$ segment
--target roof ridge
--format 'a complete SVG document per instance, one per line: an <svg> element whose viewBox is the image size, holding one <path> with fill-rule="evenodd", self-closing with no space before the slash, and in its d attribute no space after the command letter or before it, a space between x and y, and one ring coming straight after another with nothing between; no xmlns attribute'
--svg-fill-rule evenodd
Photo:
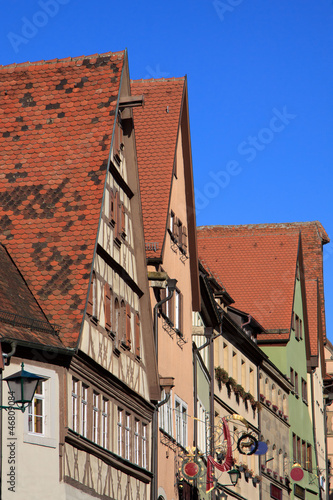
<svg viewBox="0 0 333 500"><path fill-rule="evenodd" d="M12 63L8 65L0 65L0 70L13 68L17 68L19 69L24 67L37 66L45 64L56 64L60 63L73 62L88 59L92 59L100 57L103 57L120 54L125 54L125 50L120 51L102 53L100 54L96 53L91 55L85 55L73 57L61 58L62 59L57 58L49 60L41 60L32 62L28 61L20 63Z"/></svg>
<svg viewBox="0 0 333 500"><path fill-rule="evenodd" d="M290 225L294 226L301 225L317 225L318 222L321 225L320 221L316 220L312 221L289 222L273 223L266 223L238 224L229 224L223 225L219 224L215 225L209 225L197 226L197 229L204 229L221 228L244 227L248 227L255 228L260 227L285 226Z"/></svg>
<svg viewBox="0 0 333 500"><path fill-rule="evenodd" d="M164 82L175 81L179 80L180 81L184 80L185 82L185 76L181 76L183 77L173 77L167 78L163 77L159 78L155 78L145 79L146 78L138 79L132 79L131 78L130 83L135 83L154 82Z"/></svg>

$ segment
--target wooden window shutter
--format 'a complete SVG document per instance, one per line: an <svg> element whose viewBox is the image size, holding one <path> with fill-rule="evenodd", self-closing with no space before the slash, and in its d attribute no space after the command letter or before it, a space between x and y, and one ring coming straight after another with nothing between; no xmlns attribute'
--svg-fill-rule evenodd
<svg viewBox="0 0 333 500"><path fill-rule="evenodd" d="M135 320L135 353L137 357L140 357L140 320L139 315L140 314L136 313Z"/></svg>
<svg viewBox="0 0 333 500"><path fill-rule="evenodd" d="M114 319L113 330L115 334L118 338L119 340L120 317L120 313L119 302L117 298L116 297L114 304Z"/></svg>
<svg viewBox="0 0 333 500"><path fill-rule="evenodd" d="M115 221L115 197L114 192L112 189L110 192L110 219L111 221Z"/></svg>
<svg viewBox="0 0 333 500"><path fill-rule="evenodd" d="M105 322L105 327L107 330L111 330L111 293L110 286L106 283L104 287L104 302Z"/></svg>
<svg viewBox="0 0 333 500"><path fill-rule="evenodd" d="M93 315L94 296L95 276L94 272L92 278L90 285L87 308L87 314L91 316Z"/></svg>
<svg viewBox="0 0 333 500"><path fill-rule="evenodd" d="M179 234L178 235L179 229L179 224L178 226L179 221L177 217L174 217L173 233L176 240L178 240Z"/></svg>
<svg viewBox="0 0 333 500"><path fill-rule="evenodd" d="M114 216L115 226L114 237L116 238L118 235L118 222L119 216L118 218L119 204L119 193L120 192L116 191L114 197Z"/></svg>
<svg viewBox="0 0 333 500"><path fill-rule="evenodd" d="M185 253L187 252L187 230L186 226L183 226L182 229L182 247Z"/></svg>
<svg viewBox="0 0 333 500"><path fill-rule="evenodd" d="M129 348L131 345L131 309L129 304L126 304L126 344Z"/></svg>

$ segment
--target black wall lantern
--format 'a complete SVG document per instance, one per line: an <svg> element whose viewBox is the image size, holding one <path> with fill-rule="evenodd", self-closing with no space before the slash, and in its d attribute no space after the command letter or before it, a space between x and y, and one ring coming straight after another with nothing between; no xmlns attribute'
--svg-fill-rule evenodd
<svg viewBox="0 0 333 500"><path fill-rule="evenodd" d="M45 377L31 373L25 370L24 369L24 362L21 365L21 371L9 376L4 379L7 383L9 388L10 393L13 395L14 400L14 404L21 405L16 407L12 406L1 406L0 408L9 409L7 408L16 409L20 409L23 413L27 406L31 403L37 388L38 382L47 380L48 377Z"/></svg>

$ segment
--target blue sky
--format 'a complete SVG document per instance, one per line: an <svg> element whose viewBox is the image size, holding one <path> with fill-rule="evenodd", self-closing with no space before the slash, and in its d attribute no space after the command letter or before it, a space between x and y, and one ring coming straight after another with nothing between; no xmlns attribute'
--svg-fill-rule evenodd
<svg viewBox="0 0 333 500"><path fill-rule="evenodd" d="M188 80L193 160L197 207L197 225L262 223L319 220L333 239L332 195L333 123L332 101L333 97L333 0L210 0L154 2L115 2L103 0L8 0L2 4L2 22L0 28L0 64L85 55L128 49L131 77L135 79L180 76L187 75ZM325 288L328 337L333 341L333 249L333 245L325 245Z"/></svg>

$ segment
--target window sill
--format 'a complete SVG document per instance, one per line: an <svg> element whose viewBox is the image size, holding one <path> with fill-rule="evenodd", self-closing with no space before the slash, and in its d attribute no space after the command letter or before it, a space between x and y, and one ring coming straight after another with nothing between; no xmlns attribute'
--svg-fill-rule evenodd
<svg viewBox="0 0 333 500"><path fill-rule="evenodd" d="M94 316L92 316L88 314L88 315L90 322L96 326L98 325L98 318Z"/></svg>
<svg viewBox="0 0 333 500"><path fill-rule="evenodd" d="M52 448L56 448L57 446L57 440L54 438L52 438L40 435L34 434L24 434L24 440L23 438L24 443L26 443L47 447Z"/></svg>
<svg viewBox="0 0 333 500"><path fill-rule="evenodd" d="M131 347L132 346L128 343L124 341L121 341L121 347L125 350L130 351Z"/></svg>

